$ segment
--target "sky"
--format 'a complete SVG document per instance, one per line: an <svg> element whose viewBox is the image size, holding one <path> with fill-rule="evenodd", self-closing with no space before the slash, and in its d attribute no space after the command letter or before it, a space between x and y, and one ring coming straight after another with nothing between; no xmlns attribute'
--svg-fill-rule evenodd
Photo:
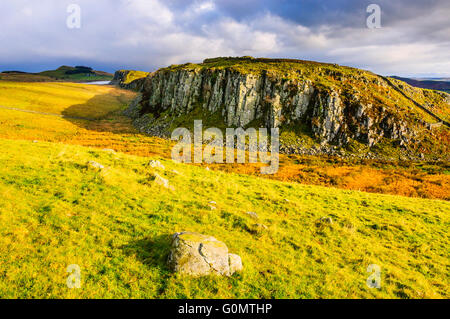
<svg viewBox="0 0 450 319"><path fill-rule="evenodd" d="M444 0L255 0L39 0L0 0L0 70L18 70L34 72L57 68L62 65L83 65L110 72L120 69L133 69L151 71L173 64L201 61L206 58L221 56L242 56L292 58L334 63L366 69L379 74L415 77L450 77L450 0ZM366 10L370 4L377 4L381 9L380 28L368 28L366 19L373 13ZM80 27L68 27L68 20L73 22L73 11L67 12L73 3L80 8Z"/></svg>

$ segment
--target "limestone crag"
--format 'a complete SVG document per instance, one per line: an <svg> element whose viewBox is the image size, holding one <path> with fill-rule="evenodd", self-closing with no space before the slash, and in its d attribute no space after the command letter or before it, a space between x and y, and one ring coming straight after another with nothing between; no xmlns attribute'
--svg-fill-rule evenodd
<svg viewBox="0 0 450 319"><path fill-rule="evenodd" d="M368 117L367 112L373 106L355 102L354 106L343 102L339 90L325 90L315 87L310 80L301 81L295 80L285 81L263 75L243 74L226 70L211 71L205 70L199 72L190 70L182 70L173 72L159 72L145 79L142 91L143 96L133 103L128 113L133 114L136 118L144 114L149 113L157 117L165 113L175 117L193 111L196 107L200 107L212 113L220 112L226 125L230 127L245 127L253 121L258 120L267 128L276 127L294 122L302 122L311 123L311 128L316 137L323 143L333 143L342 144L346 142L348 138L357 138L361 137L370 145L375 144L380 137L384 136L408 140L414 132L409 132L404 124L395 120L389 112L376 117ZM356 109L351 116L345 116L351 108ZM372 129L376 127L382 130Z"/></svg>
<svg viewBox="0 0 450 319"><path fill-rule="evenodd" d="M110 85L116 85L124 89L126 89L136 91L140 91L144 88L143 87L145 81L145 77L141 77L134 80L129 81L128 78L132 73L137 71L127 70L120 70L115 72L113 79L110 83ZM145 72L141 72L139 73L145 74Z"/></svg>
<svg viewBox="0 0 450 319"><path fill-rule="evenodd" d="M174 120L201 109L200 114L216 115L228 127L278 127L282 130L289 127L304 127L323 146L344 146L352 139L371 147L377 144L384 138L396 140L399 146L410 145L420 140L419 133L425 129L431 129L431 125L421 119L420 110L416 110L411 102L398 96L390 82L381 76L355 69L340 71L335 70L339 66L314 67L310 73L301 70L293 71L296 75L278 73L263 69L256 72L246 72L234 67L214 67L204 63L190 68L190 64L162 69L150 74L136 84L141 94L130 106L126 114L134 118L134 123L141 131L160 136L170 136L169 129ZM436 95L442 102L449 97L444 92L442 96ZM282 143L285 149L290 146Z"/></svg>

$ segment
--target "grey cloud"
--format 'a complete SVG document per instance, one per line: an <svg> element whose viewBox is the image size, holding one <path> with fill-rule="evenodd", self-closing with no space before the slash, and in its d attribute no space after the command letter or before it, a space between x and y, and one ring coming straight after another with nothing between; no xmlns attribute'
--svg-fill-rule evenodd
<svg viewBox="0 0 450 319"><path fill-rule="evenodd" d="M369 69L377 73L405 75L437 75L450 76L450 2L441 0L423 1L410 0L384 1L260 0L200 0L194 1L168 0L62 0L3 0L0 4L0 41L4 44L0 48L0 70L20 67L34 71L38 68L56 67L61 64L87 64L112 71L118 68L129 68L151 70L174 63L195 62L213 56L246 55L297 58L339 63ZM380 4L382 11L382 29L370 30L365 25L367 5L373 2ZM67 17L66 8L69 3L78 3L82 10L82 29L70 30L64 25Z"/></svg>

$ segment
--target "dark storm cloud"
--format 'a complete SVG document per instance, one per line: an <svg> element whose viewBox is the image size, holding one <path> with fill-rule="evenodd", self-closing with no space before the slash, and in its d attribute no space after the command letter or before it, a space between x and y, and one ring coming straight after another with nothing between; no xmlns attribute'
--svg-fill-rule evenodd
<svg viewBox="0 0 450 319"><path fill-rule="evenodd" d="M283 18L308 27L317 26L324 24L340 26L365 26L365 14L367 6L373 2L381 6L383 10L383 20L386 25L396 24L399 20L409 19L420 16L427 15L434 10L448 6L449 0L393 0L382 0L378 1L368 0L298 0L219 0L214 2L219 11L223 14L239 20L252 18L266 12L270 12ZM176 10L185 10L189 2L182 0L174 0L169 1L170 7Z"/></svg>
<svg viewBox="0 0 450 319"><path fill-rule="evenodd" d="M42 0L38 2L29 0L1 0L0 8L0 69L25 69L35 71L40 68L56 67L61 64L86 64L111 71L120 68L130 68L150 70L173 63L194 62L213 56L229 56L244 55L298 58L332 62L370 69L378 73L406 75L450 75L450 0L421 1L417 0L378 1L346 0L198 0L194 1L178 0ZM382 28L373 30L366 27L366 7L373 2L381 6L382 12ZM67 6L72 3L79 4L82 10L82 28L75 30L66 28Z"/></svg>

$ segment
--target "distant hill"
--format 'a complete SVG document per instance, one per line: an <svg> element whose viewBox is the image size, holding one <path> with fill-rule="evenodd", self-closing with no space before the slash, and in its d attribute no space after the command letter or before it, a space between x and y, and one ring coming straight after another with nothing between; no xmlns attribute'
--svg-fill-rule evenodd
<svg viewBox="0 0 450 319"><path fill-rule="evenodd" d="M3 71L0 75L0 80L27 82L45 82L56 81L79 82L102 81L109 81L113 79L113 74L101 71L94 70L90 67L84 66L77 66L73 67L69 66L62 66L55 70L50 70L37 73L30 73L19 71Z"/></svg>
<svg viewBox="0 0 450 319"><path fill-rule="evenodd" d="M402 81L407 83L412 86L421 88L437 90L444 91L448 93L450 93L450 78L439 78L421 79L417 79L407 78L395 76L391 76L391 77Z"/></svg>
<svg viewBox="0 0 450 319"><path fill-rule="evenodd" d="M422 81L430 80L433 81L439 81L450 82L450 78L448 77L446 78L413 78L411 79Z"/></svg>

